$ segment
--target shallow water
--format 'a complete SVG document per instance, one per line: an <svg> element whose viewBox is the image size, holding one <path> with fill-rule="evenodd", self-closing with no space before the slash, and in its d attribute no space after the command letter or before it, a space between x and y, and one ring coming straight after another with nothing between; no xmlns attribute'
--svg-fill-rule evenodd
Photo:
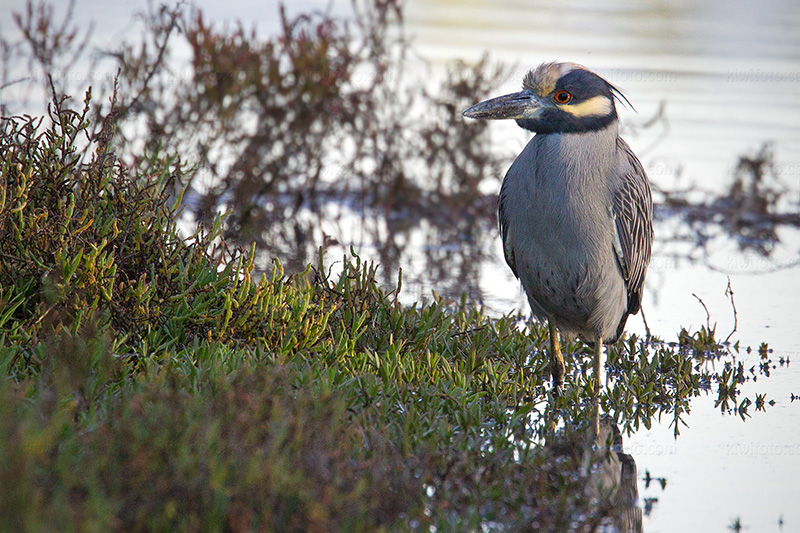
<svg viewBox="0 0 800 533"><path fill-rule="evenodd" d="M526 69L552 59L576 61L594 69L622 89L639 112L621 109L623 125L646 122L664 102L668 129L652 128L626 138L644 162L652 181L665 187L693 184L717 191L729 180L738 156L753 153L765 142L773 143L778 173L787 181L793 210L800 199L800 28L800 4L793 0L681 2L587 1L542 2L470 0L463 2L409 0L406 7L406 30L434 76L443 76L450 59L475 61L488 51L493 59L518 65L499 90L515 92ZM644 520L645 531L724 531L737 515L749 531L800 531L800 516L795 503L800 472L800 401L791 402L790 394L800 394L800 336L797 331L796 303L800 298L800 270L774 268L797 262L800 239L797 231L782 231L784 242L772 260L741 254L732 243L717 245L711 256L712 267L672 259L673 248L657 241L668 232L658 225L656 251L648 276L644 308L651 331L672 340L680 327L705 324L706 314L694 294L704 301L723 338L734 326L734 313L725 291L729 274L737 311L738 329L731 338L755 349L764 340L775 350L771 358L788 357L796 363L774 370L772 377L745 386L745 392L766 392L775 405L745 421L718 413L711 396L696 400L677 441L668 420L624 439L626 451L636 459L641 480L645 472L667 479L666 489L640 481L640 498L659 498ZM145 2L114 3L84 0L77 3L76 14L96 22L93 41L101 48L112 48L121 38L136 39L137 25L130 22L133 12L145 9ZM527 308L518 284L500 258L481 266L481 284L487 310L494 315ZM277 2L218 2L198 1L211 20L251 20L263 35L277 29ZM520 150L529 137L512 123L493 124L498 138ZM405 289L406 301L429 296L438 283L435 279ZM25 2L12 0L0 18L3 30L12 29L10 10L21 10ZM292 2L289 12L329 6L327 1ZM640 316L629 319L628 331L645 332ZM347 14L349 2L333 2L331 10ZM759 362L758 355L742 353L748 367ZM413 272L421 263L412 257L402 267ZM495 257L503 257L498 241Z"/></svg>

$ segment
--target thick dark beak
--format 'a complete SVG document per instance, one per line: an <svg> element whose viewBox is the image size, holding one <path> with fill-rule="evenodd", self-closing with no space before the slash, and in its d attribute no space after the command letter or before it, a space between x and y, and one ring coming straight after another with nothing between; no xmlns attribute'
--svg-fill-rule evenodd
<svg viewBox="0 0 800 533"><path fill-rule="evenodd" d="M462 115L469 118L478 119L520 119L533 118L542 107L537 95L534 91L527 89L520 92L506 95L487 100L474 105L465 110Z"/></svg>

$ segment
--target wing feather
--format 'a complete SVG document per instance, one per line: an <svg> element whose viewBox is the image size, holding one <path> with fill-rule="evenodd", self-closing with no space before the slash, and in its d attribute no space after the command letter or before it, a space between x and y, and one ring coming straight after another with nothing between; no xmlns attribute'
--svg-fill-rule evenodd
<svg viewBox="0 0 800 533"><path fill-rule="evenodd" d="M613 212L619 244L621 248L621 268L627 284L628 304L628 314L636 314L640 309L646 270L651 258L651 251L653 239L652 214L652 197L648 179L642 165L625 141L619 138L618 147L623 158L622 182L613 197Z"/></svg>

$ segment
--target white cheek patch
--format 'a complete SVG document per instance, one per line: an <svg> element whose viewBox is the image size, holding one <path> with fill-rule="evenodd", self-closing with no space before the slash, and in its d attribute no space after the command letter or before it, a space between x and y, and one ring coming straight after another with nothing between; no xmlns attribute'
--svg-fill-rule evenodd
<svg viewBox="0 0 800 533"><path fill-rule="evenodd" d="M595 116L606 116L610 114L613 108L612 101L608 98L604 96L596 96L583 102L575 104L561 105L561 109L579 118Z"/></svg>

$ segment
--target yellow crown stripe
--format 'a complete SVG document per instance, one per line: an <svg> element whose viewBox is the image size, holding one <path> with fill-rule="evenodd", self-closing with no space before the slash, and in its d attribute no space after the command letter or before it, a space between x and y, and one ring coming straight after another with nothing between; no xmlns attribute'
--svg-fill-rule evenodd
<svg viewBox="0 0 800 533"><path fill-rule="evenodd" d="M612 101L608 98L604 96L596 96L583 102L574 104L569 104L560 106L562 110L571 114L576 117L603 116L610 114L613 108Z"/></svg>

